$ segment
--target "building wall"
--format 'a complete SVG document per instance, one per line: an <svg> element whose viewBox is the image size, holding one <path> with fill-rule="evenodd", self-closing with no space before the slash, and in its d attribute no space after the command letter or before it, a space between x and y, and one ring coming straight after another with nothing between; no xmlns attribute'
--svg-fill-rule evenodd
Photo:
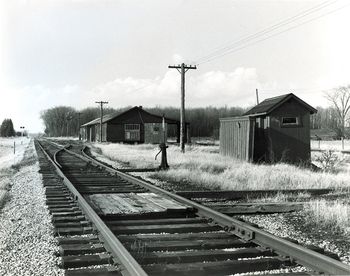
<svg viewBox="0 0 350 276"><path fill-rule="evenodd" d="M291 101L284 104L275 110L270 115L270 126L267 133L267 155L271 161L284 161L296 163L303 161L309 162L310 158L310 111L292 99ZM294 116L299 118L300 122L298 126L282 126L282 117L294 117Z"/></svg>
<svg viewBox="0 0 350 276"><path fill-rule="evenodd" d="M122 124L114 124L108 123L107 132L107 140L110 142L123 142L124 140L124 125Z"/></svg>
<svg viewBox="0 0 350 276"><path fill-rule="evenodd" d="M145 123L144 126L144 142L147 143L162 143L164 140L164 136L163 132L162 123ZM165 124L165 139L167 139L167 124Z"/></svg>
<svg viewBox="0 0 350 276"><path fill-rule="evenodd" d="M227 156L230 156L247 161L251 159L253 151L253 137L254 133L255 121L248 117L236 117L234 118L226 118L220 119L220 154Z"/></svg>
<svg viewBox="0 0 350 276"><path fill-rule="evenodd" d="M90 140L88 141L92 142L95 142L96 140L96 138L95 125L91 125L93 126L89 127L89 136Z"/></svg>

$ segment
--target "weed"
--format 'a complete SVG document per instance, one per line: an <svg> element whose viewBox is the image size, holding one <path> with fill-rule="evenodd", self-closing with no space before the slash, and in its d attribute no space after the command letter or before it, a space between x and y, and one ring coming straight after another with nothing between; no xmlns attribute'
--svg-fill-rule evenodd
<svg viewBox="0 0 350 276"><path fill-rule="evenodd" d="M339 200L331 201L327 201L323 199L321 200L314 200L309 202L305 208L307 216L307 220L310 224L314 224L322 228L327 228L333 231L339 231L345 233L350 233L350 217L349 219L350 211L350 206L347 204Z"/></svg>
<svg viewBox="0 0 350 276"><path fill-rule="evenodd" d="M335 154L333 150L327 150L320 155L322 156L317 157L315 161L318 162L322 170L326 172L330 172L333 173L337 171L337 169L336 169L340 162L339 157Z"/></svg>
<svg viewBox="0 0 350 276"><path fill-rule="evenodd" d="M146 243L140 240L134 240L134 241L131 245L131 250L137 254L138 256L138 258L142 259L146 254L147 250L146 245Z"/></svg>

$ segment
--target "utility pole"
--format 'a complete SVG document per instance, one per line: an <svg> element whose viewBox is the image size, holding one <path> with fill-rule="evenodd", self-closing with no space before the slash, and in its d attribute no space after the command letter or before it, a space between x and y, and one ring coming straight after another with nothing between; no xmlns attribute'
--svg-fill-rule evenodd
<svg viewBox="0 0 350 276"><path fill-rule="evenodd" d="M100 121L100 142L102 142L102 129L103 113L103 104L108 104L108 102L100 101L99 102L95 102L95 103L100 104L100 116L101 114Z"/></svg>
<svg viewBox="0 0 350 276"><path fill-rule="evenodd" d="M80 115L83 113L79 112L77 113L78 117L78 134L79 142L81 140L80 127Z"/></svg>
<svg viewBox="0 0 350 276"><path fill-rule="evenodd" d="M259 97L258 90L256 87L256 96L257 106L259 103Z"/></svg>
<svg viewBox="0 0 350 276"><path fill-rule="evenodd" d="M66 118L67 124L66 126L67 128L66 136L68 137L69 131L69 121L73 118L71 115Z"/></svg>
<svg viewBox="0 0 350 276"><path fill-rule="evenodd" d="M185 151L185 146L184 142L185 138L185 129L186 125L185 118L185 73L190 69L197 69L197 66L187 65L183 63L179 65L168 66L168 68L173 69L177 69L181 75L181 99L180 120L180 145L182 153L186 152Z"/></svg>
<svg viewBox="0 0 350 276"><path fill-rule="evenodd" d="M24 133L24 129L25 127L24 126L20 126L21 132L21 137L23 137Z"/></svg>

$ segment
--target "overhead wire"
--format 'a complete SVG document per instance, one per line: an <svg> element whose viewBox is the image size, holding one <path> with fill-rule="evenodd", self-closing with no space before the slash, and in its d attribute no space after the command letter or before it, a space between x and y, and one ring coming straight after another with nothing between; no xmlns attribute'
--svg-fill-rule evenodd
<svg viewBox="0 0 350 276"><path fill-rule="evenodd" d="M226 45L221 46L215 49L210 53L200 58L194 60L198 60L199 63L201 59L206 59L211 56L216 54L218 52L228 49L237 44L239 44L250 40L272 31L285 25L289 24L298 19L306 16L310 14L328 6L336 2L336 0L332 1L328 0L323 2L322 3L307 9L297 14L272 25L261 30L253 34L248 35L241 38Z"/></svg>
<svg viewBox="0 0 350 276"><path fill-rule="evenodd" d="M276 30L282 27L296 22L308 15L312 14L309 12L301 17L295 18L296 16L290 17L296 19L291 21L289 19L282 21L288 23L281 24L281 22L274 25L252 35L248 36L244 39L242 39L232 44L232 43L228 46L219 51L211 52L213 53L205 56L205 57L201 58L197 61L196 65L204 64L218 58L237 51L243 49L247 47L263 41L298 27L325 16L344 8L350 4L350 3L342 6L338 8L322 14L305 21L301 22L300 24L294 25L288 28L276 33L274 33L268 36L263 37L265 35L271 33ZM313 13L320 10L320 8L323 8L327 7L337 1L324 2L322 7L320 5L313 7ZM257 39L262 36L263 38ZM308 12L311 8L307 10ZM276 27L278 24L278 28ZM317 10L314 9L317 8Z"/></svg>

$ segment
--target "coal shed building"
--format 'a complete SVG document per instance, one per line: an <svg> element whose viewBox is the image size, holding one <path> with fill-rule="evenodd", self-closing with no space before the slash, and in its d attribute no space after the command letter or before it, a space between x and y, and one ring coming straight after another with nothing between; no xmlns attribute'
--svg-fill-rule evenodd
<svg viewBox="0 0 350 276"><path fill-rule="evenodd" d="M292 93L284 95L267 99L254 107L240 117L224 118L220 118L220 154L235 157L242 160L258 162L278 162L280 161L293 163L310 162L310 115L318 111Z"/></svg>
<svg viewBox="0 0 350 276"><path fill-rule="evenodd" d="M136 106L120 114L111 114L103 116L102 123L102 142L144 143L159 143L163 142L164 136L162 124L162 116L152 114L146 111L140 106ZM100 141L100 118L97 118L81 126L81 131L83 139L91 142ZM167 133L167 129L169 125L175 125L178 130L180 127L180 121L165 117L165 133Z"/></svg>

